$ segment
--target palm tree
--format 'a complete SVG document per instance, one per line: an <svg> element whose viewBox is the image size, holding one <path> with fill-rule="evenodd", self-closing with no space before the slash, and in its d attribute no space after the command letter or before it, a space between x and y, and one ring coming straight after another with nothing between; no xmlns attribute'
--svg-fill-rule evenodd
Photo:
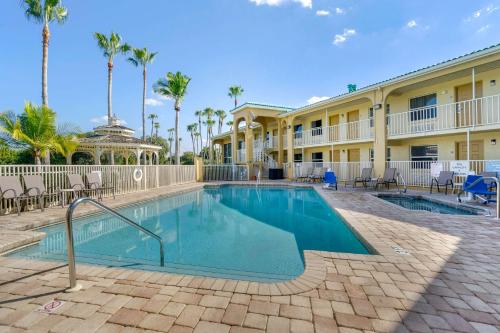
<svg viewBox="0 0 500 333"><path fill-rule="evenodd" d="M187 126L187 130L190 134L192 141L193 150L193 154L196 155L195 138L195 134L197 131L198 124L197 123L193 123L188 125Z"/></svg>
<svg viewBox="0 0 500 333"><path fill-rule="evenodd" d="M208 122L212 123L212 118L214 114L214 110L212 108L208 107L203 110L203 116L207 119L202 123L206 125L207 131L206 133L207 137L206 142L206 146L204 147L208 147L209 145L210 139L210 135L211 127L209 130L208 126Z"/></svg>
<svg viewBox="0 0 500 333"><path fill-rule="evenodd" d="M153 126L155 130L155 138L158 139L158 132L160 127L160 123L159 122L155 122Z"/></svg>
<svg viewBox="0 0 500 333"><path fill-rule="evenodd" d="M23 0L23 6L25 10L25 14L28 19L33 19L34 21L43 25L42 36L43 53L42 54L42 105L49 107L48 106L47 78L48 60L48 49L50 36L49 25L51 22L56 21L61 24L65 21L68 15L67 8L63 7L61 0Z"/></svg>
<svg viewBox="0 0 500 333"><path fill-rule="evenodd" d="M17 117L11 112L0 113L0 131L7 134L16 142L22 145L27 146L32 150L36 165L41 165L41 157L46 155L51 149L60 151L60 146L57 141L57 132L55 122L56 116L55 112L46 106L37 106L27 102L25 105L23 114Z"/></svg>
<svg viewBox="0 0 500 333"><path fill-rule="evenodd" d="M113 32L110 34L109 38L103 34L97 32L93 34L97 42L98 46L103 52L103 54L108 60L108 124L111 125L113 115L112 110L112 79L113 61L114 57L118 54L125 54L130 51L131 47L127 44L122 42L121 36Z"/></svg>
<svg viewBox="0 0 500 333"><path fill-rule="evenodd" d="M196 140L197 146L201 141L201 133L198 131L194 133L194 136ZM201 148L202 150L201 143L198 148L198 152L201 153Z"/></svg>
<svg viewBox="0 0 500 333"><path fill-rule="evenodd" d="M207 127L207 131L208 135L207 140L207 147L209 155L209 159L212 160L212 151L211 147L212 135L212 129L216 122L212 119L207 119L205 122L205 123Z"/></svg>
<svg viewBox="0 0 500 333"><path fill-rule="evenodd" d="M235 109L237 107L238 103L238 97L242 95L244 91L244 90L241 86L233 85L234 86L230 86L229 89L228 95L230 98L234 98Z"/></svg>
<svg viewBox="0 0 500 333"><path fill-rule="evenodd" d="M57 147L57 151L66 158L68 166L70 163L71 165L71 157L78 147L79 143L76 139L75 135L71 134L59 134L61 135L57 135L56 139Z"/></svg>
<svg viewBox="0 0 500 333"><path fill-rule="evenodd" d="M224 120L227 116L226 112L223 110L218 110L214 112L216 113L215 114L218 118L218 134L221 134L222 126L223 126L223 122Z"/></svg>
<svg viewBox="0 0 500 333"><path fill-rule="evenodd" d="M226 125L230 127L230 129L231 131L234 123L233 120L228 120L230 121L226 122Z"/></svg>
<svg viewBox="0 0 500 333"><path fill-rule="evenodd" d="M169 72L166 77L158 80L154 88L155 92L167 97L174 99L174 108L176 113L175 120L175 152L176 164L179 165L180 163L180 153L179 130L179 116L181 109L181 104L187 92L187 87L191 79L180 72L173 73Z"/></svg>
<svg viewBox="0 0 500 333"><path fill-rule="evenodd" d="M202 130L202 124L203 110L198 110L195 112L195 116L198 117L198 131L201 132ZM202 137L200 134L199 139L200 153L203 145L202 141Z"/></svg>
<svg viewBox="0 0 500 333"><path fill-rule="evenodd" d="M151 134L150 136L152 142L153 135L153 131L155 120L159 117L155 114L153 113L149 115L148 118L149 119L151 120ZM144 128L143 131L144 133ZM145 142L145 139L144 140Z"/></svg>
<svg viewBox="0 0 500 333"><path fill-rule="evenodd" d="M146 89L147 65L152 63L154 59L158 52L149 52L146 47L142 49L136 48L132 48L132 57L128 57L128 61L137 67L141 66L143 70L143 89L142 112L142 125L143 129L142 138L145 142L145 113Z"/></svg>
<svg viewBox="0 0 500 333"><path fill-rule="evenodd" d="M174 164L172 162L172 143L174 140L174 134L175 130L174 128L170 128L169 130L168 128L168 132L169 150L170 160L170 164Z"/></svg>

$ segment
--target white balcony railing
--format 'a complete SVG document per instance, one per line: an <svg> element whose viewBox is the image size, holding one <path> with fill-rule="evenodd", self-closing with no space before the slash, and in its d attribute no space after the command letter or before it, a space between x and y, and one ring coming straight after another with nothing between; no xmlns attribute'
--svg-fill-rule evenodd
<svg viewBox="0 0 500 333"><path fill-rule="evenodd" d="M367 140L374 139L373 119L366 119L358 121L343 123L336 125L326 127L316 128L294 133L294 146L298 147L305 146L334 143Z"/></svg>
<svg viewBox="0 0 500 333"><path fill-rule="evenodd" d="M500 95L494 95L465 101L415 109L405 112L391 114L387 116L388 132L388 136L417 135L432 132L437 132L464 128L477 127L498 124L500 123Z"/></svg>
<svg viewBox="0 0 500 333"><path fill-rule="evenodd" d="M244 148L242 149L238 149L237 152L237 158L236 162L239 163L245 163L246 161L246 149Z"/></svg>
<svg viewBox="0 0 500 333"><path fill-rule="evenodd" d="M308 162L294 163L293 170L294 178L302 177L306 177L312 174L315 168L322 168L322 173L329 169L335 172L338 180L341 181L350 180L360 176L363 168L369 168L373 167L372 162L368 161L362 161L358 162Z"/></svg>

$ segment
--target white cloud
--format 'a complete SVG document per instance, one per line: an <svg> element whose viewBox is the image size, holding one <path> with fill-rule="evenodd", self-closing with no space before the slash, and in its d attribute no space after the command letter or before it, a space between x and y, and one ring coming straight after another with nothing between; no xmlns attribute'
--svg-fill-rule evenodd
<svg viewBox="0 0 500 333"><path fill-rule="evenodd" d="M336 8L335 9L335 13L338 15L346 14L344 13L346 12L345 9L338 7Z"/></svg>
<svg viewBox="0 0 500 333"><path fill-rule="evenodd" d="M165 105L164 104L163 102L157 99L153 98L146 98L145 103L146 105L154 107L161 106Z"/></svg>
<svg viewBox="0 0 500 333"><path fill-rule="evenodd" d="M108 122L108 117L107 115L103 115L105 116L95 117L90 119L90 122L96 124L96 125L100 125L107 124ZM125 125L127 124L126 121L119 119L118 120L118 124L121 125Z"/></svg>
<svg viewBox="0 0 500 333"><path fill-rule="evenodd" d="M313 104L330 98L331 97L325 96L320 97L318 96L314 96L310 98L307 101L308 104Z"/></svg>
<svg viewBox="0 0 500 333"><path fill-rule="evenodd" d="M330 14L330 12L326 10L318 10L317 12L316 10L316 15L319 16L329 16Z"/></svg>
<svg viewBox="0 0 500 333"><path fill-rule="evenodd" d="M409 28L413 28L417 27L418 24L417 23L415 20L409 20L411 21L407 22L406 26Z"/></svg>
<svg viewBox="0 0 500 333"><path fill-rule="evenodd" d="M483 26L477 30L477 33L482 33L486 31L490 28L490 25L488 24L484 26Z"/></svg>
<svg viewBox="0 0 500 333"><path fill-rule="evenodd" d="M299 3L305 8L312 8L312 0L251 0L249 1L254 3L258 6L262 5L275 6L279 6L288 2L292 2Z"/></svg>
<svg viewBox="0 0 500 333"><path fill-rule="evenodd" d="M499 9L498 7L492 4L487 5L487 6L473 12L472 15L465 20L466 21L468 22L481 17L482 16L487 15Z"/></svg>
<svg viewBox="0 0 500 333"><path fill-rule="evenodd" d="M344 29L343 33L341 34L336 34L334 38L333 44L338 45L339 45L345 42L349 38L355 35L356 34L356 30L354 29Z"/></svg>

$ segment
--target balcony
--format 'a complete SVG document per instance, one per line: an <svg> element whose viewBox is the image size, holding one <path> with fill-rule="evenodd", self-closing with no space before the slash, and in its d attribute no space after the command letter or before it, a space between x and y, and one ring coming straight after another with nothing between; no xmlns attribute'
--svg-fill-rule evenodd
<svg viewBox="0 0 500 333"><path fill-rule="evenodd" d="M423 136L432 133L438 134L450 132L450 133L469 128L477 128L482 127L486 129L490 126L500 124L500 95L494 95L465 101L426 107L399 113L391 114L387 116L387 122L388 138L394 138L412 136Z"/></svg>
<svg viewBox="0 0 500 333"><path fill-rule="evenodd" d="M353 122L349 122L331 126L312 129L294 133L294 147L299 147L330 144L335 143L347 143L372 140L374 137L373 118Z"/></svg>

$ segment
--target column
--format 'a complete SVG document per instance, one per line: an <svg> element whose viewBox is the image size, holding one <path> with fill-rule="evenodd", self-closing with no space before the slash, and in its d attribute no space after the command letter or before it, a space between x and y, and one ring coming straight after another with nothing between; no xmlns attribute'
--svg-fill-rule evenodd
<svg viewBox="0 0 500 333"><path fill-rule="evenodd" d="M125 160L125 165L128 165L129 163L129 157L130 155L128 151L126 152L125 152L123 156L124 156Z"/></svg>
<svg viewBox="0 0 500 333"><path fill-rule="evenodd" d="M115 164L115 161L114 150L111 150L110 155L110 164L113 165Z"/></svg>
<svg viewBox="0 0 500 333"><path fill-rule="evenodd" d="M254 137L253 130L250 126L250 122L247 122L247 124L245 132L245 138L246 158L246 163L250 165L253 161L253 149Z"/></svg>
<svg viewBox="0 0 500 333"><path fill-rule="evenodd" d="M286 123L288 123L287 128L287 159L289 167L288 168L288 178L290 179L294 178L293 161L294 163L294 153L293 140L294 136L293 129L293 118L292 118Z"/></svg>
<svg viewBox="0 0 500 333"><path fill-rule="evenodd" d="M231 150L232 164L236 164L238 162L237 159L238 137L237 139L238 133L238 125L237 121L234 121L231 136L232 140L231 141Z"/></svg>
<svg viewBox="0 0 500 333"><path fill-rule="evenodd" d="M95 165L100 165L101 163L100 159L101 157L101 150L98 148L96 148L94 155L94 161Z"/></svg>
<svg viewBox="0 0 500 333"><path fill-rule="evenodd" d="M386 125L385 102L386 98L384 98L383 94L383 90L376 91L376 96L374 102L374 127L375 132L374 149L374 175L377 177L382 177L384 173L386 167L387 151L387 136ZM375 107L379 104L379 108Z"/></svg>
<svg viewBox="0 0 500 333"><path fill-rule="evenodd" d="M142 151L140 149L136 149L136 164L139 165L141 164L141 155Z"/></svg>
<svg viewBox="0 0 500 333"><path fill-rule="evenodd" d="M283 138L283 128L281 123L279 119L278 120L278 141L277 145L278 155L278 161L279 167L282 167L284 157Z"/></svg>

